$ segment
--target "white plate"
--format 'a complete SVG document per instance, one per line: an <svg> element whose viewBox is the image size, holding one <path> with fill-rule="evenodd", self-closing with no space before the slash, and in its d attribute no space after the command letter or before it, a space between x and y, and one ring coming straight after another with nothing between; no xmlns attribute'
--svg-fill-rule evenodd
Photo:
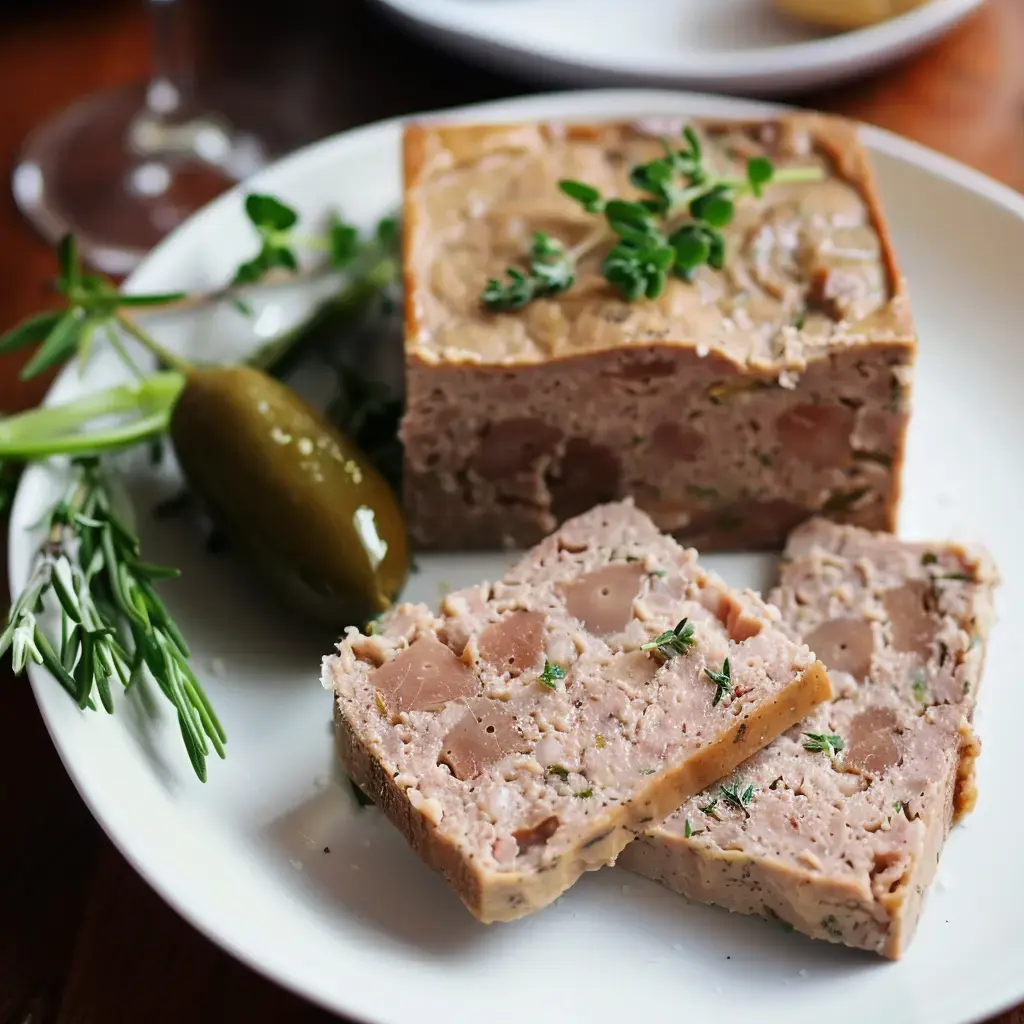
<svg viewBox="0 0 1024 1024"><path fill-rule="evenodd" d="M815 88L868 73L926 46L980 5L983 0L935 0L887 22L861 30L830 34L801 24L776 11L769 0L375 0L382 7L414 31L474 62L551 82L582 87L605 85L679 86L748 95L777 95Z"/></svg>
<svg viewBox="0 0 1024 1024"><path fill-rule="evenodd" d="M948 160L877 130L866 130L917 309L922 340L901 529L907 537L981 538L991 546L1005 576L978 720L984 742L978 811L951 838L914 945L899 965L783 932L763 922L691 905L649 882L614 869L588 875L552 908L521 922L488 928L478 925L375 810L356 814L349 791L333 774L329 700L316 679L326 640L278 620L225 559L207 556L186 523L154 523L146 511L174 479L154 481L144 464L129 477L149 557L183 566L184 579L164 588L230 735L228 761L211 763L206 787L192 777L173 721L155 697L156 727L138 696L121 701L118 715L81 714L45 672L32 671L32 684L50 732L75 783L107 833L154 888L197 927L247 963L323 1005L379 1024L539 1024L645 1018L756 1020L761 1024L860 1024L871 1014L889 1023L964 1024L1024 997L1024 879L1019 804L1022 642L1014 620L1024 613L1023 475L1024 426L1021 268L1024 264L1024 198ZM393 206L399 197L398 122L387 122L319 143L267 171L251 184L294 201L309 218L337 206L366 223ZM155 290L218 284L252 246L236 193L202 211L162 245L130 280L132 289ZM666 93L607 92L528 98L457 112L483 119L632 117L650 114L751 115L766 109L755 104ZM26 530L56 493L60 473L33 468L25 476L12 517L10 575L15 591L25 583L31 550ZM502 556L425 558L408 595L433 602L441 579L456 586L500 572ZM209 357L237 347L248 328L228 312L214 325L161 333L166 342ZM109 383L120 374L113 360L100 357L81 381L74 370L64 373L51 396L59 399ZM736 584L762 584L764 560L739 556L712 560ZM272 308L256 319L267 330Z"/></svg>

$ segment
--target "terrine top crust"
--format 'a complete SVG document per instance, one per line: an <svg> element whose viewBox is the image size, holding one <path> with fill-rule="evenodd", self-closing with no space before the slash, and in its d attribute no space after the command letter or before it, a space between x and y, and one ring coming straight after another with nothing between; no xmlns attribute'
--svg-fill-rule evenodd
<svg viewBox="0 0 1024 1024"><path fill-rule="evenodd" d="M634 199L639 193L628 181L631 166L663 156L662 138L677 138L684 121L572 126L553 124L409 126L404 137L406 337L407 356L429 363L528 364L639 344L684 345L767 371L798 368L835 348L867 341L912 340L913 331L903 283L893 261L868 160L853 124L819 115L798 115L759 123L697 123L708 162L716 171L742 177L748 158L764 154L777 166L821 166L825 177L817 181L768 185L762 198L740 197L732 224L726 228L727 260L721 272L702 267L690 283L674 276L659 298L628 303L599 273L606 246L581 258L574 287L560 295L539 299L517 313L489 313L479 305L487 279L503 277L506 266L521 266L535 231L545 231L572 247L593 231L597 219L558 191L558 180L569 177L595 186L607 195Z"/></svg>

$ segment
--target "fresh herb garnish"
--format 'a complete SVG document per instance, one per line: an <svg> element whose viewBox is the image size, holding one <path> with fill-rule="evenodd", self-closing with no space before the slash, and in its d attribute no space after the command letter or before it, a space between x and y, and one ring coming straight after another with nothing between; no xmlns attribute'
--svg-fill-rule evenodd
<svg viewBox="0 0 1024 1024"><path fill-rule="evenodd" d="M912 688L913 694L916 700L922 704L926 704L928 700L927 684L925 678L921 677L913 681Z"/></svg>
<svg viewBox="0 0 1024 1024"><path fill-rule="evenodd" d="M754 797L754 788L752 784L743 789L741 781L737 781L730 785L721 785L720 790L721 797L731 806L743 812L746 818L750 817L747 807Z"/></svg>
<svg viewBox="0 0 1024 1024"><path fill-rule="evenodd" d="M592 787L587 788L579 791L574 792L574 797L582 799L590 798L594 795L594 791Z"/></svg>
<svg viewBox="0 0 1024 1024"><path fill-rule="evenodd" d="M904 805L903 801L898 801L893 802L893 808L897 813L901 813L903 809Z"/></svg>
<svg viewBox="0 0 1024 1024"><path fill-rule="evenodd" d="M561 765L556 764L548 766L546 770L548 774L558 776L564 779L567 779L570 773L568 769Z"/></svg>
<svg viewBox="0 0 1024 1024"><path fill-rule="evenodd" d="M664 659L668 660L679 654L684 654L688 650L694 647L696 643L693 624L689 622L687 618L683 618L673 630L668 630L641 646L641 651L655 652Z"/></svg>
<svg viewBox="0 0 1024 1024"><path fill-rule="evenodd" d="M565 669L549 661L545 661L545 666L538 678L541 683L552 690L557 689L557 681L564 678L566 674Z"/></svg>
<svg viewBox="0 0 1024 1024"><path fill-rule="evenodd" d="M938 563L938 559L937 555L931 552L925 552L921 558L921 566L928 566Z"/></svg>
<svg viewBox="0 0 1024 1024"><path fill-rule="evenodd" d="M821 924L824 930L832 937L838 939L842 939L842 931L837 918L833 915L828 915L822 919Z"/></svg>
<svg viewBox="0 0 1024 1024"><path fill-rule="evenodd" d="M638 774L645 775L650 775L655 773L657 769L649 768L644 769L640 769Z"/></svg>
<svg viewBox="0 0 1024 1024"><path fill-rule="evenodd" d="M763 156L748 160L744 178L717 175L707 163L700 138L692 126L685 127L679 149L664 139L665 156L630 168L630 183L643 194L637 202L604 196L599 189L580 181L565 178L558 183L560 191L600 220L583 240L571 248L539 232L528 255L527 269L508 267L505 282L490 280L481 296L482 305L491 310L518 310L536 298L566 291L574 284L576 266L582 257L601 246L610 245L600 266L604 278L629 301L657 298L664 290L670 274L688 281L702 265L719 271L725 266L726 244L722 230L733 221L736 200L745 195L760 197L768 183L818 180L824 176L821 167L777 168Z"/></svg>
<svg viewBox="0 0 1024 1024"><path fill-rule="evenodd" d="M700 829L694 830L688 818L686 818L684 826L684 837L688 839L701 834L706 830Z"/></svg>
<svg viewBox="0 0 1024 1024"><path fill-rule="evenodd" d="M189 664L189 648L155 590L155 582L178 576L178 570L143 562L138 537L115 510L113 495L94 458L75 460L72 481L62 498L47 512L45 537L25 588L12 605L0 643L0 655L11 647L14 672L23 672L29 660L42 664L83 708L95 708L96 699L109 714L115 710L111 682L128 690L147 670L175 710L186 750L198 778L206 780L206 760L211 748L223 758L226 735ZM51 641L35 617L50 596L60 613L60 637Z"/></svg>
<svg viewBox="0 0 1024 1024"><path fill-rule="evenodd" d="M715 672L707 668L703 669L708 677L716 686L716 691L712 703L716 707L724 696L732 691L731 670L728 656L724 660L721 672Z"/></svg>
<svg viewBox="0 0 1024 1024"><path fill-rule="evenodd" d="M37 409L3 420L0 426L0 502L8 498L19 464L60 454L72 456L72 486L46 518L47 535L24 591L14 597L0 649L11 648L18 672L31 660L41 664L84 707L113 709L112 681L128 689L147 670L175 708L187 752L198 776L204 778L210 749L223 756L224 733L188 663L188 646L154 589L154 582L177 572L140 561L138 539L114 511L110 479L95 453L142 444L156 457L162 453L171 413L184 382L181 372L144 373L126 349L125 341L140 343L162 365L183 372L185 364L141 327L136 318L150 308L165 312L239 301L238 287L262 284L266 270L298 270L298 245L327 255L308 275L345 268L347 276L339 291L301 323L264 343L245 361L249 366L279 375L310 342L315 327L354 319L399 278L396 223L386 219L367 239L335 217L324 238L300 238L295 234L296 212L272 196L250 196L244 206L259 238L259 252L240 267L229 284L208 293L123 294L109 277L84 271L73 236L64 236L57 249L59 271L57 288L64 306L29 317L0 338L0 354L38 344L20 374L26 380L76 356L84 362L100 342L110 345L136 380L61 405ZM48 637L35 619L43 602L61 616L60 644ZM94 423L112 416L126 417L120 424Z"/></svg>
<svg viewBox="0 0 1024 1024"><path fill-rule="evenodd" d="M705 815L719 821L716 808L718 801L717 799L712 799L707 804L699 805L698 809Z"/></svg>
<svg viewBox="0 0 1024 1024"><path fill-rule="evenodd" d="M484 306L493 311L505 311L521 309L535 299L560 293L569 289L575 281L575 274L572 253L566 250L562 243L543 232L536 232L529 254L528 268L526 272L514 267L507 267L505 283L491 278L480 298Z"/></svg>
<svg viewBox="0 0 1024 1024"><path fill-rule="evenodd" d="M845 747L845 741L838 734L817 734L805 731L806 740L803 745L805 750L812 752L821 752L834 759Z"/></svg>

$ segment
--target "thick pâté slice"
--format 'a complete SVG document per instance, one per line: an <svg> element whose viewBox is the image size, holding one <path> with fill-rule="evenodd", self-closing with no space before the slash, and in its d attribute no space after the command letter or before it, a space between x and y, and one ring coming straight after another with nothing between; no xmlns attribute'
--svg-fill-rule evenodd
<svg viewBox="0 0 1024 1024"><path fill-rule="evenodd" d="M672 275L660 297L627 302L601 272L610 243L600 244L579 261L573 286L514 311L490 312L480 303L488 278L504 279L506 267L521 268L536 231L577 247L603 223L559 191L559 179L576 179L597 187L607 197L639 198L629 170L663 156L662 138L677 146L683 119L610 124L412 125L405 130L404 270L406 386L404 500L411 536L418 548L524 548L594 504L631 496L661 529L700 550L782 548L791 529L816 514L872 529L894 529L916 342L905 285L896 264L866 149L854 124L817 115L800 114L753 123L696 122L708 168L743 179L749 158L766 157L778 168L820 168L821 180L769 184L761 197L741 196L725 235L726 261L721 272L702 266L690 282Z"/></svg>
<svg viewBox="0 0 1024 1024"><path fill-rule="evenodd" d="M337 746L346 771L385 811L426 863L440 870L470 910L484 922L515 919L549 904L585 871L611 863L636 833L751 755L831 695L826 673L807 650L777 629L778 613L750 592L735 592L698 565L697 555L664 536L630 501L600 507L569 522L529 553L500 580L448 595L437 615L423 605L400 605L369 636L350 628L335 655L325 659L322 681L336 692Z"/></svg>
<svg viewBox="0 0 1024 1024"><path fill-rule="evenodd" d="M815 520L796 532L788 545L780 586L772 595L794 636L808 643L828 669L837 697L743 765L725 788L750 797L741 803L724 798L720 785L687 801L676 814L631 845L619 862L699 901L780 920L809 935L899 958L911 939L949 827L974 803L973 765L980 747L969 725L981 677L997 573L985 553L952 544L920 544Z"/></svg>

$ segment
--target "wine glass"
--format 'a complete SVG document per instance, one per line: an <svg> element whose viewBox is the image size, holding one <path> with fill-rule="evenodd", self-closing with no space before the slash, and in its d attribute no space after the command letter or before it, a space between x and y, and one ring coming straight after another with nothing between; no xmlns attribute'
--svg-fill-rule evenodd
<svg viewBox="0 0 1024 1024"><path fill-rule="evenodd" d="M208 108L194 85L184 0L145 0L150 9L153 46L153 74L146 85L107 90L85 97L33 131L26 141L13 173L12 190L20 210L51 243L68 232L75 233L82 258L100 271L126 275L162 237L217 194L263 167L272 156L265 139L236 129L224 116Z"/></svg>

